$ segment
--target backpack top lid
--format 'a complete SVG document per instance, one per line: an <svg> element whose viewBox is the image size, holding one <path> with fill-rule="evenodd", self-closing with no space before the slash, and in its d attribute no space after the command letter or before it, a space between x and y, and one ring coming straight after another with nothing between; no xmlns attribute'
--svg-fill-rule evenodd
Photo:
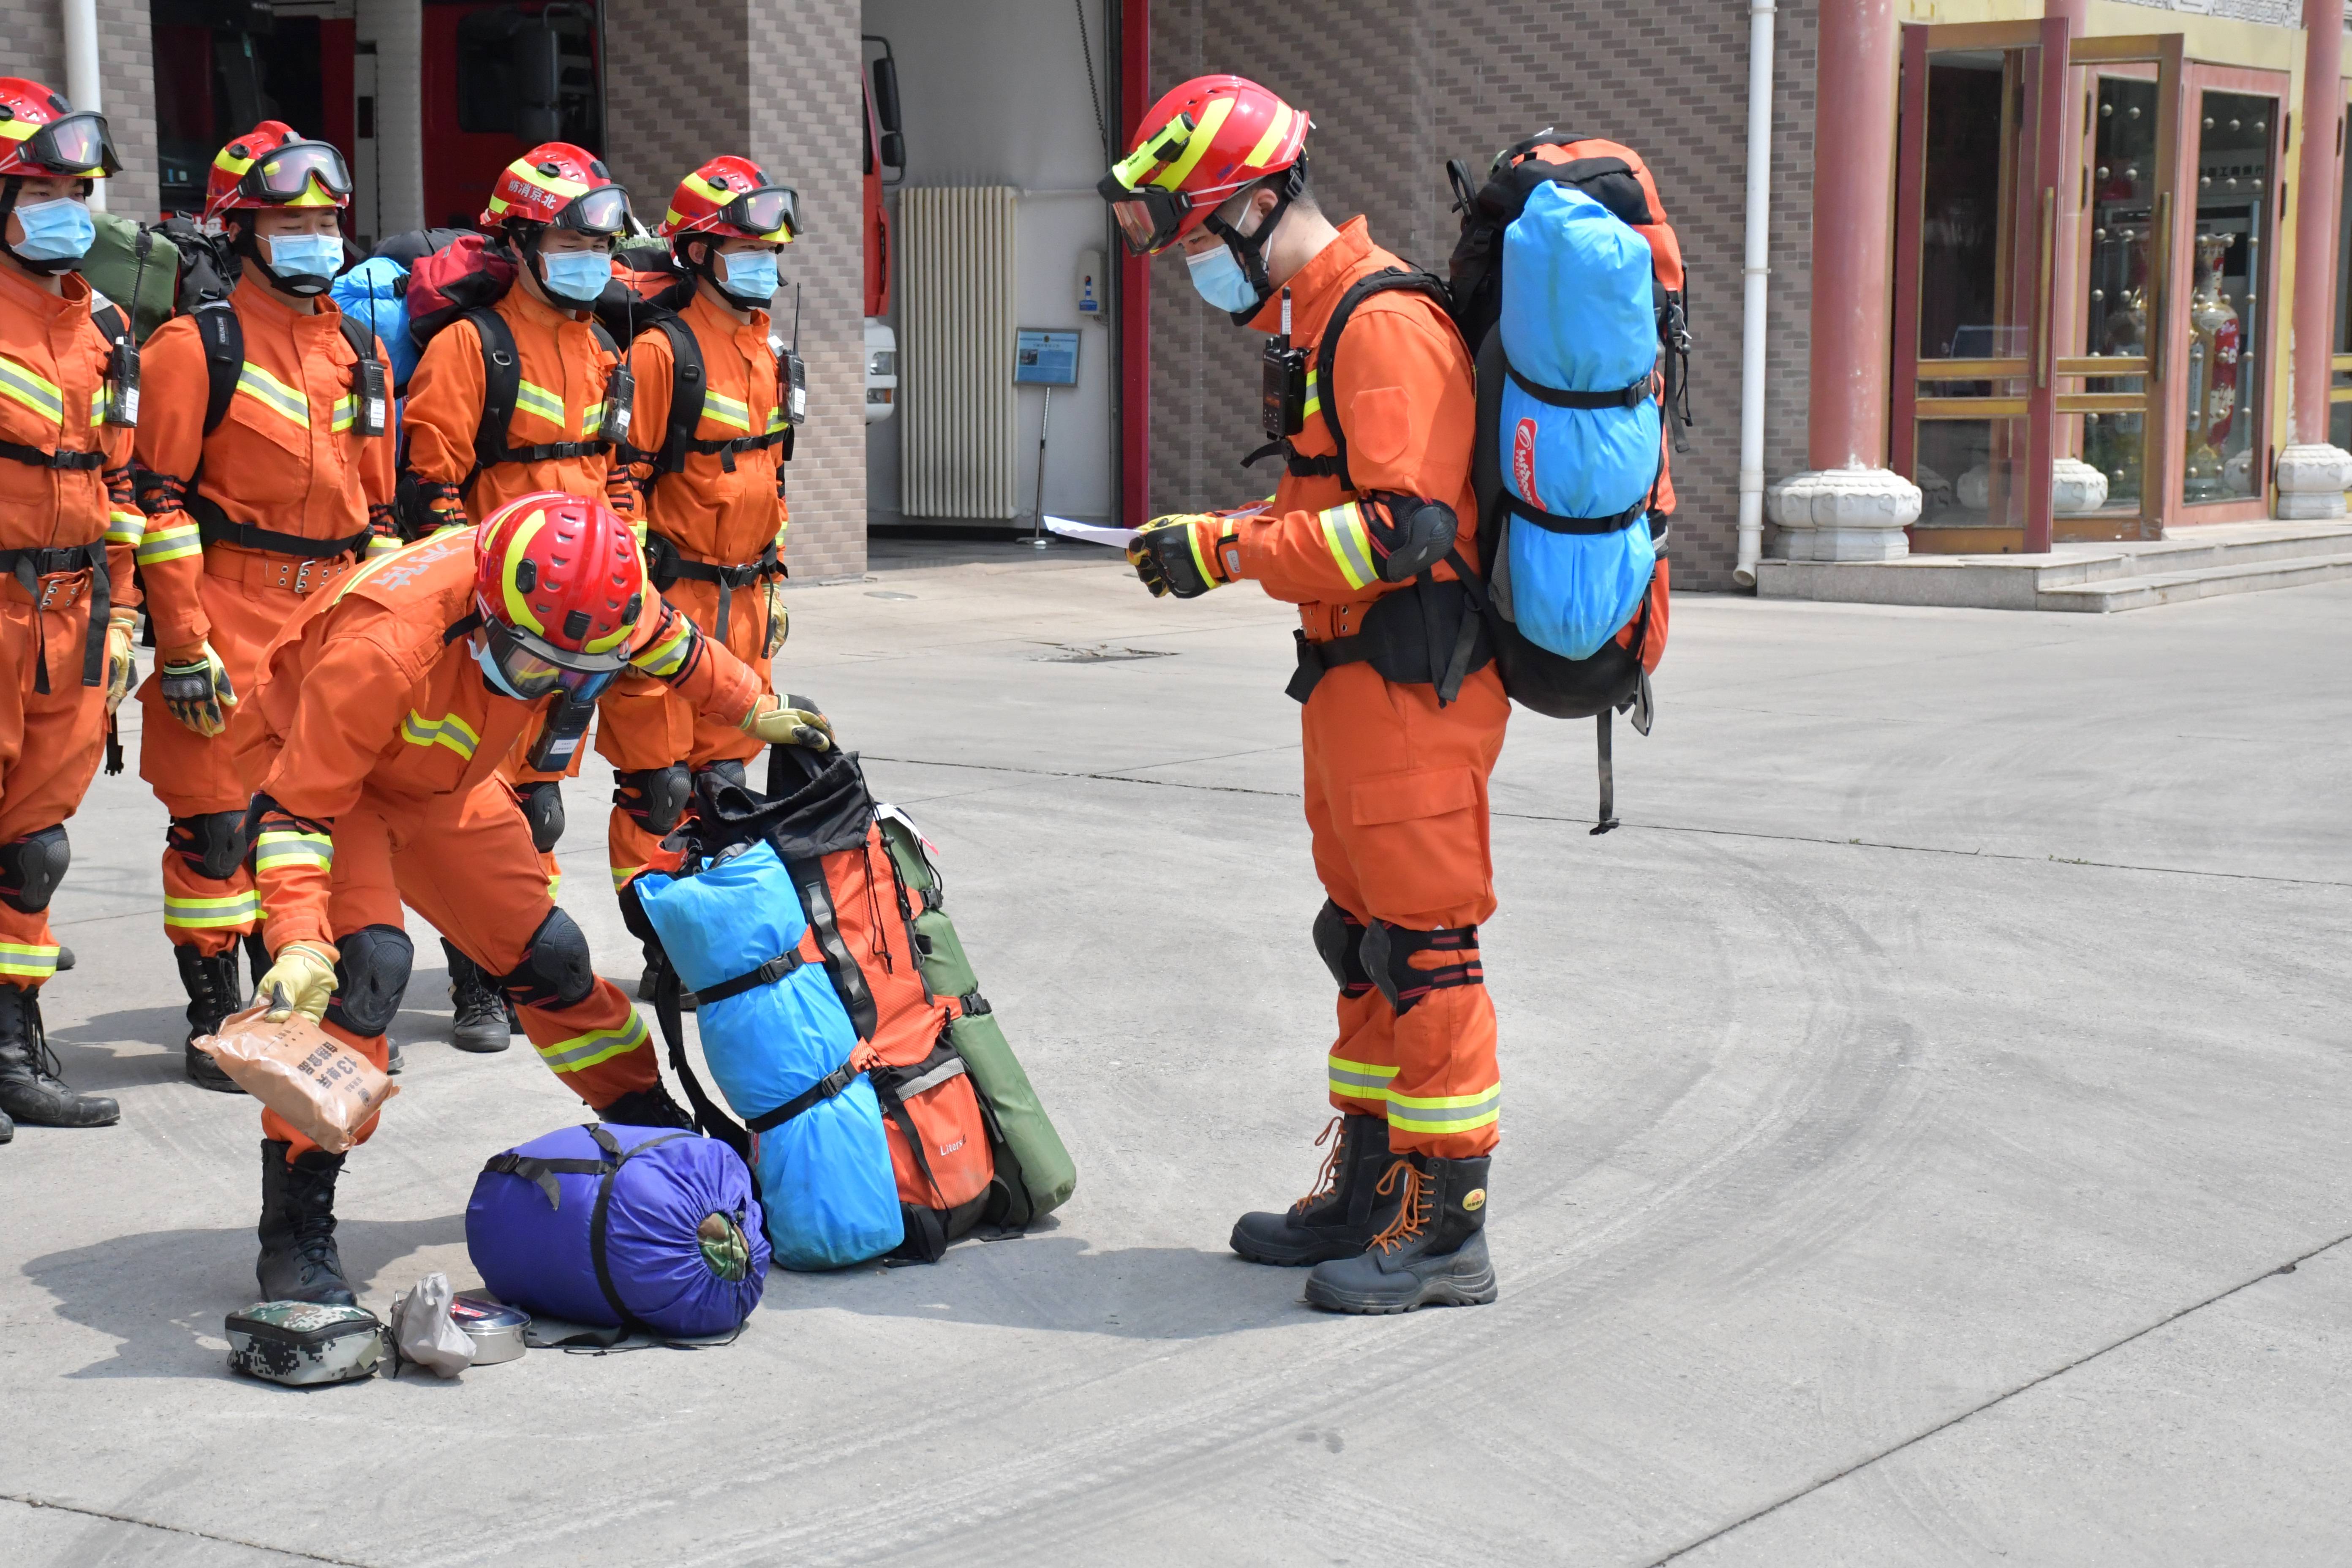
<svg viewBox="0 0 2352 1568"><path fill-rule="evenodd" d="M1566 391L1603 392L1626 387L1651 374L1660 350L1653 303L1653 252L1643 237L1593 197L1570 185L1549 183L1537 187L1504 236L1500 324L1504 349L1512 369L1537 384Z"/></svg>

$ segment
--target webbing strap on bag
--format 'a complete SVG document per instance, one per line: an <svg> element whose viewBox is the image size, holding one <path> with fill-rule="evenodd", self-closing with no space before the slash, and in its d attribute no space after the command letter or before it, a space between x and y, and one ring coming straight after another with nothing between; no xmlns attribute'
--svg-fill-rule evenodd
<svg viewBox="0 0 2352 1568"><path fill-rule="evenodd" d="M608 449L608 443L598 439L569 440L520 447L508 445L511 423L520 395L521 377L518 350L509 325L494 309L478 308L458 318L475 325L483 360L485 393L481 417L476 431L476 465L458 489L467 491L486 468L500 464L541 462L588 456ZM603 326L592 320L588 324L599 346L618 357L618 350Z"/></svg>
<svg viewBox="0 0 2352 1568"><path fill-rule="evenodd" d="M698 1131L728 1145L738 1156L748 1163L751 1157L751 1135L719 1110L689 1064L684 1049L682 1017L683 987L674 966L665 962L656 990L655 1010L672 1070L679 1079L692 1107Z"/></svg>
<svg viewBox="0 0 2352 1568"><path fill-rule="evenodd" d="M11 441L0 440L0 456L34 467L60 471L87 471L102 468L105 458L104 451L95 448L86 451L61 449L52 451Z"/></svg>
<svg viewBox="0 0 2352 1568"><path fill-rule="evenodd" d="M548 1196L551 1207L560 1208L560 1186L553 1178L559 1174L586 1174L600 1178L591 1219L590 1240L592 1262L600 1291L620 1321L612 1328L566 1339L559 1343L592 1348L609 1348L639 1330L668 1343L663 1332L640 1320L621 1298L611 1276L608 1249L610 1206L614 1181L622 1166L639 1153L692 1135L680 1130L661 1133L624 1152L604 1124L592 1122L584 1127L604 1154L599 1160L528 1156L510 1151L490 1158L483 1171L511 1174L536 1183Z"/></svg>

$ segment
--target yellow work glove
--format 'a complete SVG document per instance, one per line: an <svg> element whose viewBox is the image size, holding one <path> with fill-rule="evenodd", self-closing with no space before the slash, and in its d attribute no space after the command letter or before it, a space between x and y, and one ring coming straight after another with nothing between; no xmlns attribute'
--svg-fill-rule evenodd
<svg viewBox="0 0 2352 1568"><path fill-rule="evenodd" d="M107 712L112 716L127 696L136 673L133 651L137 622L136 611L124 611L110 616L106 633Z"/></svg>
<svg viewBox="0 0 2352 1568"><path fill-rule="evenodd" d="M238 700L223 662L207 643L200 644L194 654L161 661L159 668L161 695L173 718L198 734L209 738L222 734L227 727L227 710Z"/></svg>
<svg viewBox="0 0 2352 1568"><path fill-rule="evenodd" d="M336 987L335 956L331 952L301 942L289 942L278 951L271 966L257 983L257 997L269 1003L267 1021L280 1022L298 1011L315 1022L320 1021Z"/></svg>
<svg viewBox="0 0 2352 1568"><path fill-rule="evenodd" d="M1218 552L1223 520L1213 512L1166 515L1145 523L1127 547L1127 558L1153 596L1197 597L1234 579Z"/></svg>
<svg viewBox="0 0 2352 1568"><path fill-rule="evenodd" d="M781 699L772 694L762 694L740 728L766 743L798 745L820 753L833 749L835 742L830 723L807 698Z"/></svg>
<svg viewBox="0 0 2352 1568"><path fill-rule="evenodd" d="M763 647L764 657L772 658L782 647L789 636L789 613L782 599L780 584L776 578L763 579L764 604L766 614L766 627Z"/></svg>

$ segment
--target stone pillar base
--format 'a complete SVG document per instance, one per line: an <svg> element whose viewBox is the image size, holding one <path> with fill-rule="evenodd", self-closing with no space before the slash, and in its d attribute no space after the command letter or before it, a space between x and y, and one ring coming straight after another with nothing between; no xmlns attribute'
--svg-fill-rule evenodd
<svg viewBox="0 0 2352 1568"><path fill-rule="evenodd" d="M2287 447L2279 456L2277 470L2277 514L2281 519L2299 521L2344 518L2347 514L2344 491L2352 485L2352 454L2334 446L2323 444L2297 444Z"/></svg>
<svg viewBox="0 0 2352 1568"><path fill-rule="evenodd" d="M2076 458L2060 457L2053 464L2053 513L2058 516L2082 515L2100 510L2106 503L2109 491L2108 478L2097 468Z"/></svg>
<svg viewBox="0 0 2352 1568"><path fill-rule="evenodd" d="M1774 553L1790 561L1878 562L1902 559L1910 553L1905 530L1920 517L1923 498L1920 489L1909 480L1883 468L1853 467L1795 474L1767 488L1767 507L1772 520L1782 530Z"/></svg>

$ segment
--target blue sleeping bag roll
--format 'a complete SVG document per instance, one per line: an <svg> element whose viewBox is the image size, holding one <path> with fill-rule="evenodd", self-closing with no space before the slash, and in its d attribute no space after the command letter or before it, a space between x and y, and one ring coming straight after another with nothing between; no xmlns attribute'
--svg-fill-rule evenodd
<svg viewBox="0 0 2352 1568"><path fill-rule="evenodd" d="M1604 407L1571 407L1547 401L1532 387L1577 394L1617 394L1649 379L1661 352L1654 302L1654 260L1647 241L1599 202L1571 185L1538 185L1504 237L1500 340L1510 374L1501 389L1498 442L1504 484L1528 509L1564 520L1612 520L1643 508L1624 524L1598 532L1557 531L1516 510L1509 515L1507 548L1495 566L1497 597L1527 638L1570 659L1588 658L1627 623L1638 608L1656 563L1643 503L1656 483L1662 459L1660 408L1654 395Z"/></svg>
<svg viewBox="0 0 2352 1568"><path fill-rule="evenodd" d="M896 1180L878 1102L862 1073L843 1089L753 1137L751 1158L777 1264L798 1271L834 1268L879 1257L900 1245L904 1235ZM698 1004L696 1014L705 1058L723 1097L749 1122L797 1100L845 1063L858 1042L824 965L809 963L768 984ZM798 948L807 925L798 890L772 845L761 843L682 879L647 871L635 880L635 891L684 986L697 992L744 975Z"/></svg>
<svg viewBox="0 0 2352 1568"><path fill-rule="evenodd" d="M502 1301L536 1313L603 1327L641 1326L680 1338L723 1333L738 1328L762 1298L770 1252L750 1173L726 1144L676 1129L601 1124L563 1128L493 1158L478 1176L467 1213L467 1253L488 1289Z"/></svg>
<svg viewBox="0 0 2352 1568"><path fill-rule="evenodd" d="M370 325L383 343L395 392L404 393L422 354L410 337L404 290L406 269L389 258L376 256L334 279L329 293L342 312Z"/></svg>

